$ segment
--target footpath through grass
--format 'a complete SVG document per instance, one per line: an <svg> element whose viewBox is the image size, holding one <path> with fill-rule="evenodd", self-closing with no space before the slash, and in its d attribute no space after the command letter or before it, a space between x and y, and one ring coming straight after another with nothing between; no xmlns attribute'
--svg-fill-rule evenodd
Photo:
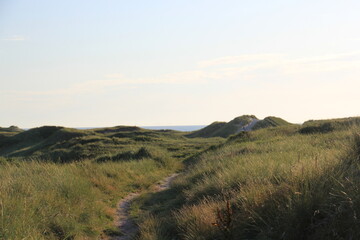
<svg viewBox="0 0 360 240"><path fill-rule="evenodd" d="M287 126L259 130L230 137L226 143L211 149L188 161L187 171L174 181L172 188L164 192L144 195L135 202L132 210L141 228L138 239L147 240L183 239L187 240L214 239L344 239L360 239L360 223L358 219L360 212L360 158L360 138L355 129L343 126L339 128L315 128L316 131L302 131L299 126Z"/></svg>
<svg viewBox="0 0 360 240"><path fill-rule="evenodd" d="M101 239L114 235L121 235L119 231L114 225L114 218L118 201L129 193L143 191L165 177L183 168L182 160L186 157L196 153L214 143L218 143L220 139L211 139L204 141L197 139L188 140L178 132L164 131L148 131L122 127L113 128L90 131L71 130L52 127L44 127L9 137L5 136L0 140L0 147L3 155L9 157L0 157L0 239Z"/></svg>
<svg viewBox="0 0 360 240"><path fill-rule="evenodd" d="M132 204L131 214L141 227L137 239L158 240L179 239L183 240L216 239L360 239L360 223L358 219L360 208L360 143L359 130L352 127L359 119L346 119L337 121L311 121L302 126L292 125L240 133L223 141L213 138L199 139L187 139L181 133L168 131L147 131L135 128L120 127L81 132L60 128L43 128L0 138L0 154L7 158L0 158L0 239L99 239L120 234L113 224L117 201L132 191L146 191L154 183L183 168L182 163L185 158L186 171L174 180L172 188L158 193L145 193Z"/></svg>
<svg viewBox="0 0 360 240"><path fill-rule="evenodd" d="M29 162L21 162L14 164L5 164L0 166L0 239L97 239L101 236L115 234L117 230L113 226L113 218L115 214L116 204L119 200L130 192L142 190L180 168L178 162L172 161L161 163L151 159L144 159L138 161L97 163L89 161L61 165L53 163Z"/></svg>

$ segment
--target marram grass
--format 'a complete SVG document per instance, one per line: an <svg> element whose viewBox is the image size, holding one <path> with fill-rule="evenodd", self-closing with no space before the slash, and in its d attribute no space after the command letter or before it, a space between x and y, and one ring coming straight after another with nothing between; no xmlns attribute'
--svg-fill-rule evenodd
<svg viewBox="0 0 360 240"><path fill-rule="evenodd" d="M162 194L154 195L145 199L138 199L138 208L144 209L138 213L138 221L141 230L138 239L179 239L183 240L216 239L360 239L360 223L358 219L360 212L360 163L359 159L360 139L356 133L357 129L344 129L326 133L306 134L299 134L298 127L290 127L267 129L251 132L243 139L232 138L225 144L199 155L184 174L179 176L173 183L173 192L169 191L167 195ZM166 207L146 205L150 202L156 202L157 199L171 204ZM154 230L148 226L157 225L162 222L166 222ZM150 215L150 218L141 217ZM244 134L238 137L243 138Z"/></svg>
<svg viewBox="0 0 360 240"><path fill-rule="evenodd" d="M115 210L117 201L131 191L138 191L148 187L169 174L179 168L179 164L174 161L168 160L164 165L155 160L145 158L137 161L96 163L89 161L67 164L61 164L38 162L34 161L30 162L4 163L0 166L0 239L98 239L107 231L112 230Z"/></svg>

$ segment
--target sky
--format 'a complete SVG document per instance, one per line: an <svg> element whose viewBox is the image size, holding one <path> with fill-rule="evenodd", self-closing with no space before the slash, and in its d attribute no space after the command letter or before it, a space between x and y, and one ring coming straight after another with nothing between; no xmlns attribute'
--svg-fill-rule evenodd
<svg viewBox="0 0 360 240"><path fill-rule="evenodd" d="M215 121L228 121L243 114L253 114L260 118L268 116L277 116L294 123L301 123L307 120L359 116L360 90L360 1L316 0L216 0L155 0L151 1L139 0L130 1L119 0L0 0L0 127L15 125L25 128L52 125L72 127L100 127L122 125L153 126L166 125L205 125Z"/></svg>

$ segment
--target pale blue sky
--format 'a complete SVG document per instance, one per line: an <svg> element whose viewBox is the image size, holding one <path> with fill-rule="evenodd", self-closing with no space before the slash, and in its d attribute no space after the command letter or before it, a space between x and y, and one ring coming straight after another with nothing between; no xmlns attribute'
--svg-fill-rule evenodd
<svg viewBox="0 0 360 240"><path fill-rule="evenodd" d="M316 0L272 0L177 1L63 0L0 0L0 126L17 125L24 127L32 127L44 125L62 125L72 127L128 125L185 125L208 124L216 120L227 121L242 114L254 114L261 118L270 115L278 116L292 122L302 122L309 119L359 116L360 90L360 1Z"/></svg>

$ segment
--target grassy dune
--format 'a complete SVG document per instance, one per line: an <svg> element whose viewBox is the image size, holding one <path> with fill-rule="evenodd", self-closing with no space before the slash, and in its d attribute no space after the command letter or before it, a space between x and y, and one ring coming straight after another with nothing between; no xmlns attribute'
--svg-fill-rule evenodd
<svg viewBox="0 0 360 240"><path fill-rule="evenodd" d="M292 124L280 118L276 117L267 117L257 122L252 129L254 130L271 127L284 126L290 125Z"/></svg>
<svg viewBox="0 0 360 240"><path fill-rule="evenodd" d="M83 239L87 238L96 239L104 233L112 234L117 232L113 227L112 220L115 212L116 202L130 192L135 191L140 191L147 188L152 184L180 168L179 162L169 159L165 159L161 162L148 158L144 158L138 161L96 163L86 160L77 163L62 164L35 162L4 163L0 168L0 239Z"/></svg>
<svg viewBox="0 0 360 240"><path fill-rule="evenodd" d="M6 157L0 157L0 239L98 239L113 235L122 235L114 226L114 219L116 208L116 203L130 192L143 191L158 181L182 168L182 159L220 141L215 139L209 139L205 141L196 139L189 140L183 137L180 132L168 131L155 131L145 130L134 127L120 127L89 130L78 130L59 127L42 127L8 136L2 135L0 142L0 154Z"/></svg>
<svg viewBox="0 0 360 240"><path fill-rule="evenodd" d="M253 115L242 115L244 116L237 117L230 121L226 123L227 122L215 122L208 126L192 133L188 134L187 136L191 138L198 137L202 137L206 138L213 137L221 137L226 138L233 134L235 134L240 129L251 122L254 119L258 119Z"/></svg>
<svg viewBox="0 0 360 240"><path fill-rule="evenodd" d="M149 240L244 239L360 239L360 223L358 219L360 211L360 157L360 136L358 127L360 119L350 119L308 121L303 125L288 125L238 133L224 140L217 138L196 138L188 139L178 132L151 131L134 128L121 127L84 131L48 127L19 135L3 136L0 143L0 154L6 155L0 159L0 239L99 239L121 234L113 225L116 203L130 192L139 191L143 193L132 205L131 214L141 228L136 239ZM159 180L183 168L185 162L185 171L174 180L172 188L155 194L149 187ZM61 152L60 159L52 158L54 152ZM66 156L72 156L68 162Z"/></svg>
<svg viewBox="0 0 360 240"><path fill-rule="evenodd" d="M316 131L303 133L303 127L289 126L259 130L230 137L226 143L206 151L190 161L187 171L175 180L173 188L163 193L143 195L133 207L133 212L137 217L141 229L138 239L160 239L319 239L360 239L360 227L358 218L360 211L359 165L360 139L352 125L343 120L339 122L330 122L332 127L330 131L326 128L322 129L323 122L312 122L311 126L320 127Z"/></svg>
<svg viewBox="0 0 360 240"><path fill-rule="evenodd" d="M142 146L151 146L158 147L169 152L174 158L182 158L192 154L197 149L202 149L204 145L215 143L220 141L215 139L201 140L191 140L184 137L184 133L170 130L148 130L135 127L121 126L110 128L106 128L83 130L52 126L43 126L45 127L34 128L14 135L8 136L0 132L0 156L15 158L30 159L40 159L38 160L66 163L64 162L80 161L84 159L94 159L114 156L121 153L135 151Z"/></svg>
<svg viewBox="0 0 360 240"><path fill-rule="evenodd" d="M235 118L229 122L215 122L201 129L185 135L190 138L195 138L199 137L204 138L217 137L221 137L226 138L237 133L244 127L251 123L254 120L258 120L255 124L252 128L253 130L265 128L283 126L290 125L292 124L280 118L276 117L267 117L263 120L259 120L253 115L243 115Z"/></svg>

